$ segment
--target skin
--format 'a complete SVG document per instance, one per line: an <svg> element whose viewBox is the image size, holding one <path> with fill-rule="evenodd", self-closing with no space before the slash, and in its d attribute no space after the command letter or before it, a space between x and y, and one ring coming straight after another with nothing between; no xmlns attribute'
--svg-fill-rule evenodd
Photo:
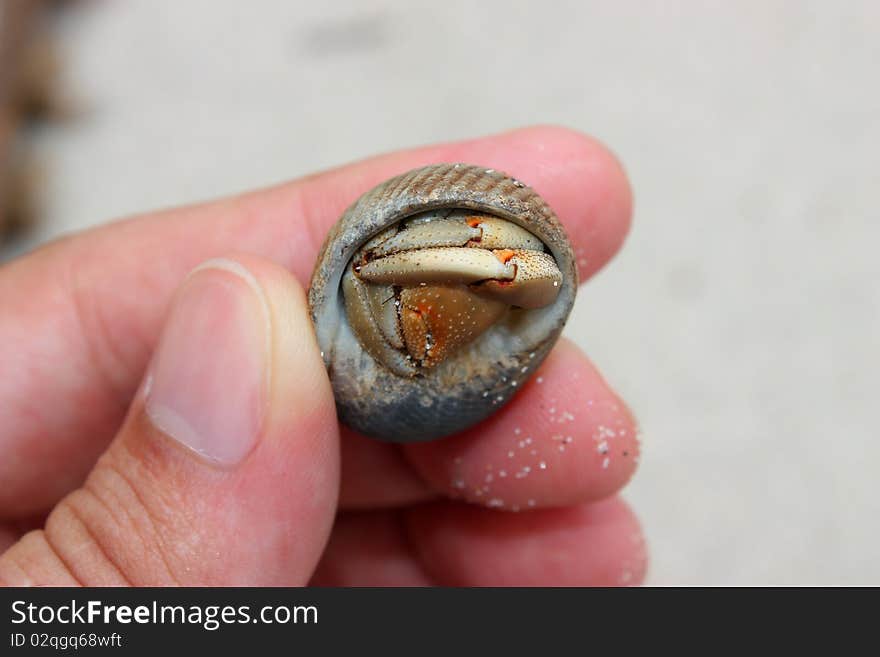
<svg viewBox="0 0 880 657"><path fill-rule="evenodd" d="M343 210L364 191L399 172L436 161L464 161L500 168L532 185L553 207L572 238L583 282L607 263L621 245L631 222L631 193L621 166L604 147L582 134L556 127L536 127L464 142L436 145L385 155L264 190L204 204L141 215L60 240L0 268L0 360L7 375L0 378L0 546L0 584L96 584L597 585L638 584L645 575L646 552L637 518L616 494L634 474L639 448L633 416L577 347L563 340L506 409L475 428L446 440L402 446L375 442L337 425L329 386L306 314L304 291L324 235ZM231 257L250 270L284 328L271 353L274 378L267 419L256 448L235 468L208 465L161 434L145 416L142 380L178 287L192 269L217 255ZM519 478L514 474L541 461L546 467ZM608 431L615 432L606 449L600 444ZM480 491L490 472L492 490Z"/></svg>

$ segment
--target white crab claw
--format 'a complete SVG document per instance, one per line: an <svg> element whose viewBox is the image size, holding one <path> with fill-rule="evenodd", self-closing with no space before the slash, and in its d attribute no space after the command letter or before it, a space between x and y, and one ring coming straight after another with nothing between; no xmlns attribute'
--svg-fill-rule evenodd
<svg viewBox="0 0 880 657"><path fill-rule="evenodd" d="M411 220L400 230L382 233L367 244L365 249L372 258L386 256L405 251L427 248L465 246L486 249L523 249L542 250L543 246L540 240L525 229L511 222L491 216L460 211L448 212L446 214L434 213Z"/></svg>
<svg viewBox="0 0 880 657"><path fill-rule="evenodd" d="M471 240L480 238L481 233L479 229L471 226L462 218L454 218L443 217L430 221L422 220L409 224L406 228L371 248L370 255L374 257L386 256L399 252L426 248L464 246Z"/></svg>
<svg viewBox="0 0 880 657"><path fill-rule="evenodd" d="M513 280L515 273L514 266L498 258L493 251L463 247L438 247L399 252L370 261L356 270L359 277L369 283L376 284L408 286L424 284L450 284L459 283L468 284L488 279Z"/></svg>
<svg viewBox="0 0 880 657"><path fill-rule="evenodd" d="M523 249L543 251L543 243L527 230L514 223L490 216L468 216L465 221L473 228L479 230L480 236L472 241L469 245L486 249L513 249L518 250Z"/></svg>
<svg viewBox="0 0 880 657"><path fill-rule="evenodd" d="M509 305L529 309L544 307L553 302L559 293L562 277L554 259L546 253L537 251L515 250L507 261L507 265L514 265L515 275L512 281L498 280L486 280L469 286L475 293L496 300L503 301Z"/></svg>
<svg viewBox="0 0 880 657"><path fill-rule="evenodd" d="M484 250L461 247L441 247L399 252L374 260L360 267L357 274L365 282L377 285L389 286L393 285L404 286L439 284L465 284L478 294L523 308L538 308L551 304L558 294L562 276L552 256L540 251L517 249Z"/></svg>

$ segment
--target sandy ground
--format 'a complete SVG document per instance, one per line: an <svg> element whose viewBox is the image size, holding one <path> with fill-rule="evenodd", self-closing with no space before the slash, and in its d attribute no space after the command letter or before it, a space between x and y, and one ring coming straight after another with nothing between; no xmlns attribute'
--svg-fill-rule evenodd
<svg viewBox="0 0 880 657"><path fill-rule="evenodd" d="M637 198L636 225L623 254L584 289L567 332L595 359L639 414L645 436L641 470L626 494L644 522L652 551L651 584L761 584L880 583L880 498L876 490L880 442L872 424L880 358L880 262L875 253L880 232L877 209L880 90L875 73L880 56L880 5L872 2L523 2L513 1L260 2L260 13L233 2L86 2L62 24L69 87L88 110L78 122L44 134L39 146L51 159L45 223L36 241L137 211L202 199L269 183L396 147L476 135L537 122L561 123L596 134L620 155L631 175Z"/></svg>

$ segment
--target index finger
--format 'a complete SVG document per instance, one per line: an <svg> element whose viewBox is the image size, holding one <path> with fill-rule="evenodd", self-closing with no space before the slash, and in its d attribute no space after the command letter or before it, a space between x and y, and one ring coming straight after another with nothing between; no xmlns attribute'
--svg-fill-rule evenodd
<svg viewBox="0 0 880 657"><path fill-rule="evenodd" d="M135 217L68 238L0 268L0 361L5 376L0 377L0 475L0 517L31 515L45 509L78 484L117 429L149 359L171 295L186 273L204 260L236 249L267 257L288 268L307 286L316 255L328 229L350 203L380 181L412 168L432 162L461 161L502 169L533 186L557 212L573 241L583 280L607 262L623 241L629 224L630 198L626 179L614 157L601 145L579 133L561 128L532 128L483 139L432 146L382 156L272 188L214 202Z"/></svg>

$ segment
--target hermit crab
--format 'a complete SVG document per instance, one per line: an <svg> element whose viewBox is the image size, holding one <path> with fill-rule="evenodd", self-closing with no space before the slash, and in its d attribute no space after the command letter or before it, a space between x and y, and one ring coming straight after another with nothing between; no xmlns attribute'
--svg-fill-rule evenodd
<svg viewBox="0 0 880 657"><path fill-rule="evenodd" d="M317 261L309 291L309 307L323 357L330 376L341 421L364 434L383 440L402 442L431 440L456 433L489 416L506 403L543 360L560 334L574 301L578 281L571 246L561 225L548 205L527 185L499 171L465 164L437 164L417 169L391 179L363 195L347 210L330 232Z"/></svg>

